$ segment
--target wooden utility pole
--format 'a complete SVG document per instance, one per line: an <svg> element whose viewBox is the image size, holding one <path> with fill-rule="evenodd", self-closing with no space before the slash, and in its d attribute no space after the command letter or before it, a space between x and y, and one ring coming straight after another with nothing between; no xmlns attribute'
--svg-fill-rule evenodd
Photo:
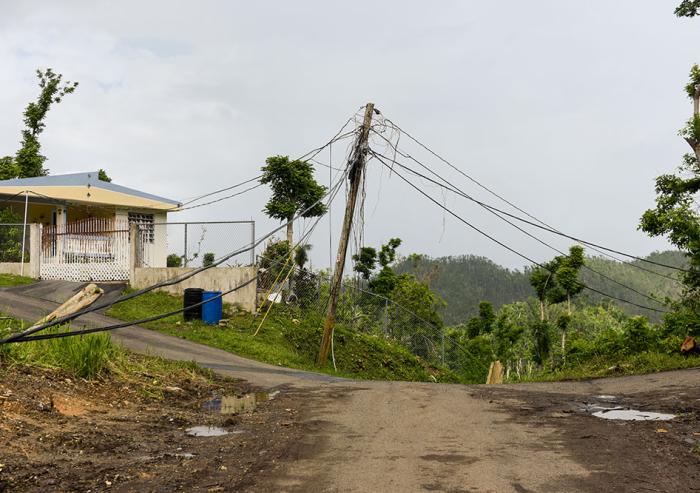
<svg viewBox="0 0 700 493"><path fill-rule="evenodd" d="M348 244L357 197L362 180L368 148L368 139L374 107L374 103L367 103L363 123L348 164L349 168L349 178L351 185L346 205L344 219L339 242L335 268L330 287L330 297L324 327L323 336L317 360L317 365L322 366L326 364L331 345L331 341L335 320L336 309L341 286Z"/></svg>

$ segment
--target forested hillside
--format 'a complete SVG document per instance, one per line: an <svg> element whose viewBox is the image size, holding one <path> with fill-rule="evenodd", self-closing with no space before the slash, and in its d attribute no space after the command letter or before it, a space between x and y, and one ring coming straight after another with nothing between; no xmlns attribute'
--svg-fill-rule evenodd
<svg viewBox="0 0 700 493"><path fill-rule="evenodd" d="M422 256L412 256L401 260L396 267L397 272L410 272L429 284L431 288L443 298L448 305L442 309L445 324L452 325L465 322L478 314L479 301L489 301L497 308L503 305L535 296L529 282L529 269L511 270L503 267L484 257L463 255L437 258ZM662 300L667 297L675 298L680 292L680 285L670 279L658 276L649 271L658 272L673 278L676 273L671 269L663 268L639 261L629 262L620 262L603 257L586 257L586 265L599 273L634 289ZM585 268L581 271L584 283L608 294L643 305L657 307L661 305ZM680 267L686 263L683 254L677 251L653 252L646 258L657 262ZM658 314L626 303L614 302L629 315L646 315L654 320L658 320ZM587 301L596 302L603 300L603 296L585 290L582 295Z"/></svg>

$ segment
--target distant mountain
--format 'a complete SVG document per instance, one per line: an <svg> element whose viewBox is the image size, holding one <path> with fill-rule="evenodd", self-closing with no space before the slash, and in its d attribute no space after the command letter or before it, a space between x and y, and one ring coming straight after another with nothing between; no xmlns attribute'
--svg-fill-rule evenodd
<svg viewBox="0 0 700 493"><path fill-rule="evenodd" d="M534 292L529 283L529 269L511 270L503 267L484 257L468 255L434 258L413 256L401 260L395 267L399 273L409 272L428 283L448 304L442 312L446 324L451 325L464 322L477 314L479 301L489 301L497 307L534 296ZM663 305L614 282L618 282L657 299L676 298L680 293L681 286L675 281L656 275L649 271L658 272L674 279L678 271L638 261L621 262L603 257L587 257L586 264L591 269L583 268L582 280L587 285L612 296L630 301L640 305L659 308ZM677 251L653 252L645 259L677 267L685 266L687 262L684 255ZM630 315L645 315L656 321L659 317L658 313L618 301L613 302ZM582 296L593 303L601 301L604 297L586 290Z"/></svg>

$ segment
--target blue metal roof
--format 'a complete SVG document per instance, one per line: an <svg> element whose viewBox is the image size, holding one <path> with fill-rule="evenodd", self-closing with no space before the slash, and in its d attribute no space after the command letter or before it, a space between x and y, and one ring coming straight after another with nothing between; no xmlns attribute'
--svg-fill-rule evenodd
<svg viewBox="0 0 700 493"><path fill-rule="evenodd" d="M0 180L0 187L7 186L81 186L100 188L107 190L126 194L146 199L169 203L175 206L179 206L180 202L109 182L99 180L97 171L92 172L88 172L58 175L52 175L28 178L18 178L7 180Z"/></svg>

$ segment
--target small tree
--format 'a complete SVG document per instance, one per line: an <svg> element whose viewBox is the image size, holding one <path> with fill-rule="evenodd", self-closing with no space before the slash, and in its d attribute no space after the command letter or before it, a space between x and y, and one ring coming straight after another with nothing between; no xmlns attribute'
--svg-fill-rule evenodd
<svg viewBox="0 0 700 493"><path fill-rule="evenodd" d="M700 191L700 66L694 65L690 72L690 79L683 92L693 101L693 116L679 133L691 147L693 154L684 154L682 163L677 174L665 174L656 178L656 208L647 210L642 216L639 228L651 236L666 236L670 242L686 254L689 260L688 271L682 274L682 280L685 288L682 301L684 309L694 312L700 311L700 217L695 209L694 195Z"/></svg>
<svg viewBox="0 0 700 493"><path fill-rule="evenodd" d="M283 221L287 221L287 241L289 245L293 245L293 225L292 220L299 211L305 211L301 217L317 217L323 215L327 209L325 205L319 202L327 188L317 183L313 176L314 168L309 162L296 160L290 161L288 156L275 156L267 158L266 163L262 168L261 184L268 184L273 192L263 211L270 217Z"/></svg>
<svg viewBox="0 0 700 493"><path fill-rule="evenodd" d="M391 238L387 243L381 246L378 253L376 249L369 247L362 247L359 253L352 256L352 258L355 263L354 270L359 273L364 279L369 281L369 288L374 292L383 296L389 297L396 284L397 276L391 265L396 259L396 251L403 241L399 238ZM372 274L378 264L382 267L376 275L372 276Z"/></svg>
<svg viewBox="0 0 700 493"><path fill-rule="evenodd" d="M78 85L78 82L62 81L62 75L56 73L49 67L45 71L37 70L37 75L41 91L36 101L28 104L24 112L24 120L25 128L22 132L22 138L21 147L17 152L14 159L7 157L0 159L0 174L4 179L19 177L31 177L48 175L48 170L43 166L47 158L41 154L41 146L37 136L45 129L45 118L52 104L61 102L62 98L66 95L74 92Z"/></svg>
<svg viewBox="0 0 700 493"><path fill-rule="evenodd" d="M215 254L211 252L208 252L203 255L202 261L202 265L203 267L207 267L213 265L215 260Z"/></svg>
<svg viewBox="0 0 700 493"><path fill-rule="evenodd" d="M167 256L166 261L166 266L169 267L181 267L182 265L182 257L176 254L177 253L172 253Z"/></svg>
<svg viewBox="0 0 700 493"><path fill-rule="evenodd" d="M694 17L699 15L700 9L700 0L683 0L675 10L674 12L676 16L681 17Z"/></svg>
<svg viewBox="0 0 700 493"><path fill-rule="evenodd" d="M98 172L98 180L107 182L111 182L112 180L107 174L105 170L100 168Z"/></svg>

